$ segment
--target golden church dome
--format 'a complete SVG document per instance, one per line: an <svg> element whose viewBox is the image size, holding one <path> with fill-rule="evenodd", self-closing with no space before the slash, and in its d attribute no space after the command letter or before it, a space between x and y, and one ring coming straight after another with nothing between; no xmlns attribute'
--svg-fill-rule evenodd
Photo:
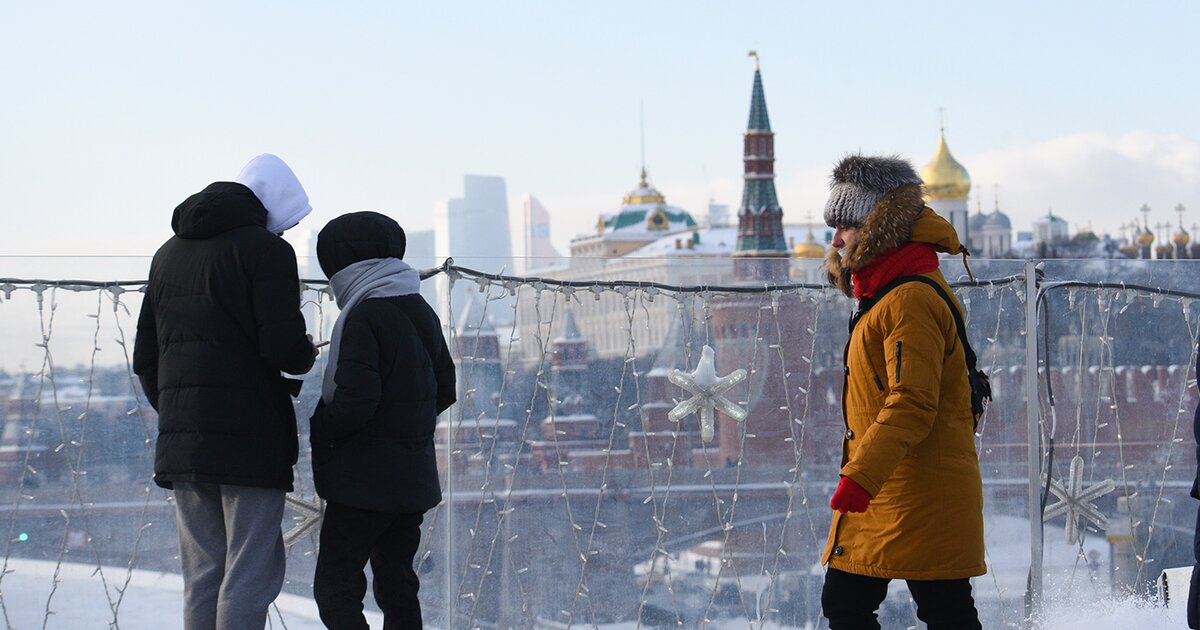
<svg viewBox="0 0 1200 630"><path fill-rule="evenodd" d="M630 192L623 197L623 205L648 204L666 204L665 198L659 191L648 184L646 169L642 168L638 188Z"/></svg>
<svg viewBox="0 0 1200 630"><path fill-rule="evenodd" d="M1143 247L1148 247L1155 241L1154 234L1148 229L1143 229L1137 236L1138 243Z"/></svg>
<svg viewBox="0 0 1200 630"><path fill-rule="evenodd" d="M796 246L794 250L794 256L798 258L820 259L825 257L825 248L815 242L805 242Z"/></svg>
<svg viewBox="0 0 1200 630"><path fill-rule="evenodd" d="M958 199L967 199L971 186L971 181L968 173L964 167L953 158L946 144L943 131L939 136L939 141L934 157L920 172L920 176L924 183L927 200Z"/></svg>
<svg viewBox="0 0 1200 630"><path fill-rule="evenodd" d="M816 241L811 226L810 226L807 237L805 241L795 246L793 252L795 257L800 258L820 259L825 257L825 247Z"/></svg>
<svg viewBox="0 0 1200 630"><path fill-rule="evenodd" d="M1185 247L1190 241L1190 235L1182 227L1172 236L1172 241L1179 247Z"/></svg>

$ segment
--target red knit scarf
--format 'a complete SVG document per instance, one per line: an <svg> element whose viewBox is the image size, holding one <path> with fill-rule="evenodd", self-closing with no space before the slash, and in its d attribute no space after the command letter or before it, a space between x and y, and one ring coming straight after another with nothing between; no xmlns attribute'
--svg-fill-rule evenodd
<svg viewBox="0 0 1200 630"><path fill-rule="evenodd" d="M880 289L899 276L923 274L936 270L939 264L937 255L933 246L929 243L911 242L881 254L874 260L853 274L852 278L855 298L871 297Z"/></svg>

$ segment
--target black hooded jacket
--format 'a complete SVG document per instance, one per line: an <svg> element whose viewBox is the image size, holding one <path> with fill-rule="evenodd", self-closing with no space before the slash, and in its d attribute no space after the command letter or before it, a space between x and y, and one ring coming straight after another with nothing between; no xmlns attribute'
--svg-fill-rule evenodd
<svg viewBox="0 0 1200 630"><path fill-rule="evenodd" d="M1189 628L1200 628L1200 511L1198 511L1196 525L1193 534L1193 551L1194 565L1189 587L1189 594L1186 606L1186 615ZM1193 499L1200 499L1200 405L1194 414L1193 434L1197 444L1196 451L1197 473L1190 494ZM1200 371L1200 347L1197 347L1196 366Z"/></svg>
<svg viewBox="0 0 1200 630"><path fill-rule="evenodd" d="M323 499L361 509L390 513L421 513L441 502L434 437L436 417L456 401L454 365L443 336L439 317L418 293L393 297L365 299L349 311L342 330L333 398L329 404L319 403L311 419L312 457L316 489ZM317 255L323 271L330 277L352 263L372 258L403 258L405 242L400 226L386 216L371 212L358 212L335 218L318 235Z"/></svg>
<svg viewBox="0 0 1200 630"><path fill-rule="evenodd" d="M298 447L295 414L283 372L302 374L312 368L314 354L300 310L299 279L294 251L286 241L265 229L268 212L250 189L238 183L217 182L187 199L175 209L171 224L175 234L154 255L137 328L133 365L151 405L160 413L154 475L157 484L170 489L176 481L216 483L291 490Z"/></svg>

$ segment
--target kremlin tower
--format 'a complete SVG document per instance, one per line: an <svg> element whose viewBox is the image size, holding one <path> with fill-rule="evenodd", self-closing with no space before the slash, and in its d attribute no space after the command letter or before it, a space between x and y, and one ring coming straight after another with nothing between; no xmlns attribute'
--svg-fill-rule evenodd
<svg viewBox="0 0 1200 630"><path fill-rule="evenodd" d="M721 462L727 466L793 465L796 461L788 396L788 378L797 379L811 366L803 361L799 353L812 336L806 325L811 310L793 294L779 294L766 303L761 295L726 296L714 301L712 324L718 374L726 374L743 367L751 374L744 385L731 392L748 408L745 426L722 413L717 416L717 448ZM744 191L740 209L737 246L734 256L736 282L755 285L789 282L790 253L784 235L781 209L777 200L773 174L774 148L757 54L751 53L756 59L749 123L744 139ZM751 360L754 365L737 365Z"/></svg>
<svg viewBox="0 0 1200 630"><path fill-rule="evenodd" d="M771 130L757 53L751 51L756 61L748 125L744 137L744 191L738 214L737 246L734 254L736 275L741 280L787 281L789 249L785 240L782 218L782 211L777 198L774 180L774 134Z"/></svg>

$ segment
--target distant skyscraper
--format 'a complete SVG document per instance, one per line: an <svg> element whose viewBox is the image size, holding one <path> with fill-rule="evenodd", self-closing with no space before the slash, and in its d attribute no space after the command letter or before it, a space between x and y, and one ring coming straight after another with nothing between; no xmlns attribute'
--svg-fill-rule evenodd
<svg viewBox="0 0 1200 630"><path fill-rule="evenodd" d="M316 253L317 237L320 227L314 228L295 227L286 233L286 240L292 244L297 258L299 276L303 280L310 280L321 281L327 278L320 267ZM321 320L322 311L320 306L317 302L318 296L310 291L301 295L301 311L304 317L307 330L316 338L321 339L327 338L329 332Z"/></svg>
<svg viewBox="0 0 1200 630"><path fill-rule="evenodd" d="M435 232L431 230L425 231L406 231L406 252L404 260L419 271L438 266L442 263L436 256L435 245ZM438 294L436 283L433 279L421 282L421 294L429 304L436 307Z"/></svg>
<svg viewBox="0 0 1200 630"><path fill-rule="evenodd" d="M524 242L524 258L522 272L550 264L561 255L552 244L550 238L550 218L549 214L539 201L531 195L527 193L522 195Z"/></svg>
<svg viewBox="0 0 1200 630"><path fill-rule="evenodd" d="M301 279L313 279L320 280L326 277L320 268L316 254L316 246L319 227L309 229L299 226L288 231L286 239L292 245L297 257L299 274Z"/></svg>
<svg viewBox="0 0 1200 630"><path fill-rule="evenodd" d="M450 199L438 205L435 211L435 253L439 262L450 256L459 265L482 271L495 272L501 271L512 272L512 251L509 228L506 186L503 178L494 176L464 175L464 197ZM441 312L444 322L457 320L446 316L461 313L467 304L467 292L477 287L456 286L450 299L441 303L441 308L453 308L453 313ZM444 295L445 276L439 276L438 292Z"/></svg>

